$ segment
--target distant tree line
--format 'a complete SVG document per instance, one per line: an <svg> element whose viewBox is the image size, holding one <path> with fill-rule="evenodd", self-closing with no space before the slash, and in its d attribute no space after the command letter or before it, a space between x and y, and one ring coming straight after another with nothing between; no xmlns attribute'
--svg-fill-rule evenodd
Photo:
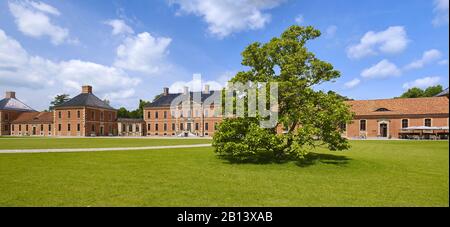
<svg viewBox="0 0 450 227"><path fill-rule="evenodd" d="M431 97L435 96L443 91L443 87L441 85L437 85L435 86L431 86L425 89L421 89L416 87L408 89L407 91L403 93L400 97L395 97L398 98L414 98L427 97Z"/></svg>
<svg viewBox="0 0 450 227"><path fill-rule="evenodd" d="M148 101L140 100L139 101L139 106L137 109L130 111L128 110L124 107L119 108L118 111L118 117L121 118L143 118L143 107L149 103Z"/></svg>

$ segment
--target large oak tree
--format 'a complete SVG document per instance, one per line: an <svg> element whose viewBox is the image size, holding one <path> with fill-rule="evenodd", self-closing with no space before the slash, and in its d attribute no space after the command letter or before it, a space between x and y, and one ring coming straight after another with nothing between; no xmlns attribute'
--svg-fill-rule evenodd
<svg viewBox="0 0 450 227"><path fill-rule="evenodd" d="M320 36L321 32L311 27L290 26L280 37L273 38L265 44L257 42L250 44L242 53L242 65L247 66L249 70L238 72L230 82L252 83L263 82L277 82L279 91L278 97L279 109L277 127L285 129L283 133L277 133L276 128L261 128L258 123L261 117L251 117L227 118L219 125L218 130L215 134L213 144L215 150L220 156L239 161L257 161L263 158L273 160L300 159L305 157L310 151L319 146L324 146L331 150L341 150L348 149L349 145L347 140L341 136L344 129L342 126L349 122L352 118L352 114L342 98L334 92L324 92L313 89L317 85L337 79L341 74L329 63L318 59L306 46L307 42Z"/></svg>

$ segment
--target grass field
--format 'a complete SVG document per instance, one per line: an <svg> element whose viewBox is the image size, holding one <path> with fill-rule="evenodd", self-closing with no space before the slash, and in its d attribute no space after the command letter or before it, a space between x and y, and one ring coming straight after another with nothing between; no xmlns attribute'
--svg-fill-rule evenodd
<svg viewBox="0 0 450 227"><path fill-rule="evenodd" d="M200 144L207 144L213 141L210 139L166 139L144 138L50 138L34 137L24 138L22 137L14 138L0 137L0 150L11 149L40 149L63 148L96 148L127 147L163 146L168 145L177 145Z"/></svg>
<svg viewBox="0 0 450 227"><path fill-rule="evenodd" d="M123 151L76 153L4 154L0 154L0 206L449 206L449 161L448 142L422 141L353 141L351 150L343 152L318 151L309 164L300 164L293 162L282 164L231 164L216 157L211 148L201 148L137 151ZM28 140L22 146L36 141Z"/></svg>

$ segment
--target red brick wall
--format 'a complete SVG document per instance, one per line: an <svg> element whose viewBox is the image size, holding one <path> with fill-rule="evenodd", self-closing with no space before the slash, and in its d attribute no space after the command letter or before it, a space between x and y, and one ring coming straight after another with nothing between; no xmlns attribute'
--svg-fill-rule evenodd
<svg viewBox="0 0 450 227"><path fill-rule="evenodd" d="M398 117L385 118L387 117L371 117L365 118L357 117L352 123L347 125L347 130L345 135L350 138L356 138L362 135L366 135L367 138L374 137L379 137L379 122L383 121L388 124L388 135L392 138L399 138L399 133L402 127L402 119L408 119L409 127L420 126L424 126L424 119L428 118L432 120L432 126L438 127L441 126L448 126L448 117L442 116L435 117L419 116L410 116ZM366 131L360 131L360 120L366 119Z"/></svg>
<svg viewBox="0 0 450 227"><path fill-rule="evenodd" d="M54 119L55 127L54 131L56 136L92 136L90 135L100 136L117 135L117 124L116 120L117 116L117 112L114 110L109 110L84 107L85 108L62 109L56 109L54 112ZM68 129L70 124L70 130Z"/></svg>
<svg viewBox="0 0 450 227"><path fill-rule="evenodd" d="M190 132L196 135L201 136L203 132L205 136L213 136L215 131L214 125L221 122L222 118L218 117L213 117L214 108L208 109L208 113L209 117L202 118L201 108L196 111L196 109L192 110L190 118L188 120L188 114L184 111L183 117L176 118L175 116L173 117L169 107L163 107L159 108L149 108L144 110L144 119L146 123L147 134L145 135L152 136L156 135L161 136L174 136L188 130L188 123L192 124ZM172 130L172 124L175 124L175 130ZM164 118L164 113L165 111L168 117ZM167 126L166 130L164 130L164 124L168 125ZM181 130L180 124L183 124L183 130ZM208 125L208 129L205 128L206 123ZM156 118L156 113L158 113L158 118ZM196 129L196 124L198 124L198 129ZM156 124L158 125L158 129L156 129ZM150 113L150 119L149 116L149 111Z"/></svg>
<svg viewBox="0 0 450 227"><path fill-rule="evenodd" d="M53 124L43 123L37 123L35 124L12 124L11 127L11 135L14 136L52 136L53 134ZM49 126L51 127L49 130Z"/></svg>
<svg viewBox="0 0 450 227"><path fill-rule="evenodd" d="M0 110L0 135L10 135L11 130L11 126L10 122L17 118L18 116L21 112L15 111L2 110L1 112Z"/></svg>

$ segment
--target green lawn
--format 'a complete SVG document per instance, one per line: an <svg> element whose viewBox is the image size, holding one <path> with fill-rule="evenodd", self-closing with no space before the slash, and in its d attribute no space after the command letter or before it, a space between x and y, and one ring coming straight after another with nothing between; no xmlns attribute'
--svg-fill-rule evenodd
<svg viewBox="0 0 450 227"><path fill-rule="evenodd" d="M282 164L231 164L216 157L211 148L198 148L163 150L72 153L8 154L0 154L0 206L449 206L449 161L448 142L420 141L353 141L351 150L343 152L335 152L321 151L316 154L314 163L299 165L293 162Z"/></svg>
<svg viewBox="0 0 450 227"><path fill-rule="evenodd" d="M133 147L156 146L172 145L195 144L207 144L213 141L210 139L164 139L142 138L46 138L38 137L14 138L0 137L0 150L11 149L40 149L63 148L99 148L122 147Z"/></svg>

